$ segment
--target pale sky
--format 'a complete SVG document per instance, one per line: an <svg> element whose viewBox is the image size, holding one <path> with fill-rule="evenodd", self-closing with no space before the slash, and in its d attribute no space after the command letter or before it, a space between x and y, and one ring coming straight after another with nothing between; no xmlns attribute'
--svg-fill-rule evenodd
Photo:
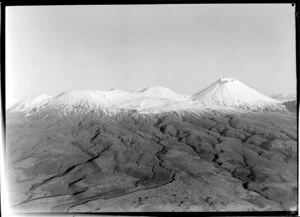
<svg viewBox="0 0 300 217"><path fill-rule="evenodd" d="M228 4L224 5L208 4L191 4L187 5L111 5L83 6L30 6L6 7L6 92L8 101L15 98L19 99L44 93L51 95L56 95L64 91L77 90L107 90L113 88L128 90L152 86L164 86L182 94L195 94L221 77L232 77L265 94L288 93L295 93L296 89L294 8L289 4Z"/></svg>

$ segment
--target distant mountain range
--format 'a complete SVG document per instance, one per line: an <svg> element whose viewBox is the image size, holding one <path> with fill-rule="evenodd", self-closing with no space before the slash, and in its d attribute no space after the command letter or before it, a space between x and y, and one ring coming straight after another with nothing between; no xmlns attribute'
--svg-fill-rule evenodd
<svg viewBox="0 0 300 217"><path fill-rule="evenodd" d="M32 97L16 103L8 109L8 112L23 112L30 113L38 111L53 112L57 112L61 114L67 114L71 112L76 112L83 113L92 111L117 112L126 110L129 111L136 111L140 113L157 113L173 111L197 110L209 107L213 107L217 109L236 109L259 110L285 110L285 106L280 101L265 95L244 84L237 79L229 78L224 78L218 80L201 91L191 96L186 96L175 92L167 88L158 86L141 89L133 91L123 91L118 89L114 89L107 91L76 91L64 92L56 96L51 97L45 94L36 97Z"/></svg>
<svg viewBox="0 0 300 217"><path fill-rule="evenodd" d="M296 100L296 94L294 93L295 94L291 93L287 93L285 94L275 94L271 95L271 97L279 101L283 102Z"/></svg>

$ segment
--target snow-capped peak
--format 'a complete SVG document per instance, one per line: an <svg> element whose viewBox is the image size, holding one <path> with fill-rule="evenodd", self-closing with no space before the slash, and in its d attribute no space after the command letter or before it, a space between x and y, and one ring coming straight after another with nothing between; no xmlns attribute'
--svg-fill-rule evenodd
<svg viewBox="0 0 300 217"><path fill-rule="evenodd" d="M140 93L145 96L149 97L158 98L171 99L181 101L187 99L182 95L177 93L167 88L159 86L153 86L151 87L145 88L137 90L138 93Z"/></svg>
<svg viewBox="0 0 300 217"><path fill-rule="evenodd" d="M192 96L193 100L207 104L215 105L219 105L233 107L263 107L272 104L276 104L280 103L280 102L265 95L259 92L248 86L236 79L232 78L223 78L218 80L203 90Z"/></svg>
<svg viewBox="0 0 300 217"><path fill-rule="evenodd" d="M237 79L231 78L222 78L218 79L219 84L220 83L231 82L239 81Z"/></svg>

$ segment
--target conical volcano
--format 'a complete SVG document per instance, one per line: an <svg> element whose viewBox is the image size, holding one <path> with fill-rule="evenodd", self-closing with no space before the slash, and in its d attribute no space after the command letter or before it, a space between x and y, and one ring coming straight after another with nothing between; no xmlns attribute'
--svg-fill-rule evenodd
<svg viewBox="0 0 300 217"><path fill-rule="evenodd" d="M219 105L231 107L252 107L250 108L259 107L263 107L273 105L281 103L280 102L265 95L246 85L240 81L236 79L230 78L223 78L218 80L203 90L199 92L192 96L192 100L200 102L210 105Z"/></svg>

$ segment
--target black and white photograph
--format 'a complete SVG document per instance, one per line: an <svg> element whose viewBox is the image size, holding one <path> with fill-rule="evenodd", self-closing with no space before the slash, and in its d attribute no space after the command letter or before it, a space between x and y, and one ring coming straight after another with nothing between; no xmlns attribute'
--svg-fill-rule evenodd
<svg viewBox="0 0 300 217"><path fill-rule="evenodd" d="M290 4L112 4L108 5L46 5L6 6L5 11L5 165L7 201L12 213L84 213L145 212L241 212L298 211L298 145L295 7Z"/></svg>

